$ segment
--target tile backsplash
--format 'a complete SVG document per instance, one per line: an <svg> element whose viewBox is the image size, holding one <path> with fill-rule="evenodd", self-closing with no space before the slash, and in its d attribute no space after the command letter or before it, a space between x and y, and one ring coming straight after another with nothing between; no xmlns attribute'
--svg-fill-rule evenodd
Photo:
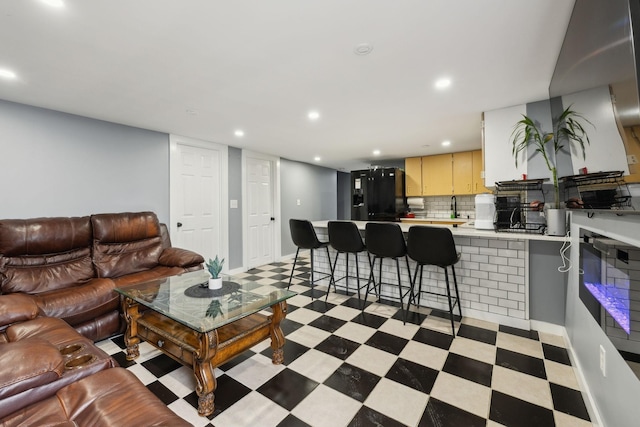
<svg viewBox="0 0 640 427"><path fill-rule="evenodd" d="M450 218L452 212L451 208L452 200L451 196L427 196L422 198L424 209L419 205L410 206L412 211L416 216L418 218L422 217L439 218ZM456 196L458 217L465 219L475 219L475 195L470 195L468 196Z"/></svg>

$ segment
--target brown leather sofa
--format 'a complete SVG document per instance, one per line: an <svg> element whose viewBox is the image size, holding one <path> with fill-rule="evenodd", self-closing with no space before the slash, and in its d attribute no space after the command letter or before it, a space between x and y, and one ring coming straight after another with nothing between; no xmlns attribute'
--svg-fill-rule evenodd
<svg viewBox="0 0 640 427"><path fill-rule="evenodd" d="M132 374L119 367L113 359L61 319L49 317L37 317L40 310L33 299L24 294L0 295L0 427L27 426L122 426L136 425L155 426L186 426L191 425L172 412Z"/></svg>
<svg viewBox="0 0 640 427"><path fill-rule="evenodd" d="M30 298L35 304L39 316L59 318L65 321L90 340L97 341L122 332L124 325L120 312L119 296L113 289L118 286L132 284L203 268L204 259L200 255L190 251L171 247L167 229L152 212L100 214L90 216L0 220L0 294L19 294Z"/></svg>

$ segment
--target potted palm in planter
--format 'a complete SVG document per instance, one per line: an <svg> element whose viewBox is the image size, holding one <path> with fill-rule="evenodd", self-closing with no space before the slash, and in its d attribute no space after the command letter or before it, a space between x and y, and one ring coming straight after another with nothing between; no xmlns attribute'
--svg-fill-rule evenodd
<svg viewBox="0 0 640 427"><path fill-rule="evenodd" d="M224 257L221 261L216 254L215 260L210 259L206 264L206 266L211 276L208 285L209 289L220 289L222 286L222 278L218 276L222 270L224 262Z"/></svg>
<svg viewBox="0 0 640 427"><path fill-rule="evenodd" d="M553 128L551 132L545 132L541 127L540 123L525 115L516 125L511 136L512 141L512 151L517 167L519 154L529 146L533 146L536 152L541 154L547 167L551 173L554 190L554 205L547 210L547 229L549 235L564 235L566 231L566 213L560 201L559 186L557 172L557 153L567 146L576 145L581 148L583 160L586 156L585 145L590 143L582 121L594 126L580 114L574 111L571 104L558 117L553 120Z"/></svg>

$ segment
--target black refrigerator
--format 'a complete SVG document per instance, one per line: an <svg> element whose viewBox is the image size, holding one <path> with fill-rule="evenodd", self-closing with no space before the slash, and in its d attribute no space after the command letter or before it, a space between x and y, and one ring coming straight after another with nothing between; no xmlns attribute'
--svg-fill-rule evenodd
<svg viewBox="0 0 640 427"><path fill-rule="evenodd" d="M351 219L361 221L398 221L407 211L407 203L405 193L405 179L404 170L397 168L371 168L373 169L351 171L351 194L352 198Z"/></svg>

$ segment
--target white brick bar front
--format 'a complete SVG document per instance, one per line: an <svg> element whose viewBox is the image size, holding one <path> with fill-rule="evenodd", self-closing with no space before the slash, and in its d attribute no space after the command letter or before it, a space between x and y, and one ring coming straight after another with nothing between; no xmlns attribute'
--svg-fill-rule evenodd
<svg viewBox="0 0 640 427"><path fill-rule="evenodd" d="M448 226L452 231L457 249L461 256L461 260L455 267L463 316L471 317L525 329L529 329L529 281L528 260L529 240L534 239L539 240L562 241L562 238L549 236L518 233L500 233L470 228ZM435 266L425 266L422 282L422 290L446 295L446 283L443 269ZM396 266L393 260L385 259L382 272L382 296L397 301L398 294ZM421 306L448 311L447 299L429 294L423 293L420 302ZM315 267L318 271L331 272L325 250L315 252ZM361 284L366 283L370 270L366 251L358 255L361 280ZM327 221L315 221L313 224L321 241L328 241ZM346 255L342 254L337 262L335 274L337 280L345 275ZM400 265L402 285L409 287L410 281L406 261L401 258ZM356 271L353 255L349 255L349 276L356 276ZM355 221L364 238L366 222ZM355 291L356 282L355 278L349 278L350 291ZM411 275L415 270L416 262L409 260ZM344 290L346 285L344 279L337 283L339 289ZM406 233L411 225L400 223L400 227ZM331 263L335 260L336 252L330 247ZM378 281L379 264L375 263L375 276ZM318 283L328 285L328 279ZM450 273L450 282L453 286L453 279Z"/></svg>

